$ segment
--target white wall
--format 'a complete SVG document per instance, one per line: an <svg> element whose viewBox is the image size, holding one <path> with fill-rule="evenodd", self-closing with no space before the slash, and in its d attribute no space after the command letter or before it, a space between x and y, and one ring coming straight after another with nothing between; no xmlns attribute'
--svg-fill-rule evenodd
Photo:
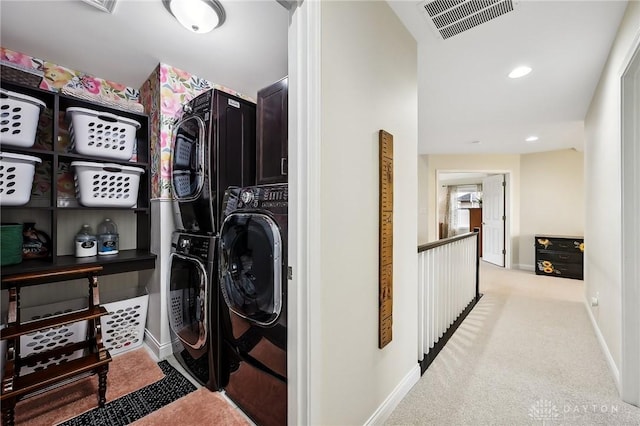
<svg viewBox="0 0 640 426"><path fill-rule="evenodd" d="M417 372L417 211L417 45L386 2L331 2L321 2L321 123L321 261L322 279L320 320L322 327L319 347L311 348L312 354L320 350L319 366L310 365L312 381L316 378L321 382L319 396L311 401L318 409L309 423L327 425L358 425L372 420L385 402L407 376ZM378 133L381 128L394 135L394 290L393 341L383 349L378 349L378 164L379 160Z"/></svg>
<svg viewBox="0 0 640 426"><path fill-rule="evenodd" d="M520 189L520 209L521 213L520 228L520 253L519 260L520 268L524 269L533 270L535 257L534 242L534 235L540 233L555 235L584 236L584 153L569 149L564 150L522 155L520 169L521 184Z"/></svg>
<svg viewBox="0 0 640 426"><path fill-rule="evenodd" d="M428 231L431 226L433 226L429 221L428 211L431 200L429 199L428 182L429 177L428 156L423 155L418 157L418 244L421 245L429 242Z"/></svg>
<svg viewBox="0 0 640 426"><path fill-rule="evenodd" d="M519 264L520 204L520 156L515 154L488 154L484 155L428 155L428 175L426 191L428 195L428 241L437 241L437 196L436 185L438 171L450 171L454 172L469 171L509 173L509 193L507 198L511 200L511 207L507 207L509 216L510 230L507 230L507 234L512 236L510 243L511 264ZM421 187L420 192L425 191Z"/></svg>
<svg viewBox="0 0 640 426"><path fill-rule="evenodd" d="M585 225L585 297L599 296L599 305L591 308L598 332L603 338L606 353L610 362L613 372L617 379L621 358L621 226L621 135L620 131L621 109L621 95L620 80L624 61L640 28L640 2L632 1L628 6L593 98L585 120L585 184L588 189L585 195L586 208Z"/></svg>

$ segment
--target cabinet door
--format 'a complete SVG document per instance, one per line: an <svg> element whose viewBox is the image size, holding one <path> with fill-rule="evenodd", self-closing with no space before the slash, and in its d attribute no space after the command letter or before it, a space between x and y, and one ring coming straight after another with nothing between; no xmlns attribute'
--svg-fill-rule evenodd
<svg viewBox="0 0 640 426"><path fill-rule="evenodd" d="M259 91L257 105L257 118L258 124L257 133L257 184L287 183L288 129L288 79L286 77L272 85Z"/></svg>

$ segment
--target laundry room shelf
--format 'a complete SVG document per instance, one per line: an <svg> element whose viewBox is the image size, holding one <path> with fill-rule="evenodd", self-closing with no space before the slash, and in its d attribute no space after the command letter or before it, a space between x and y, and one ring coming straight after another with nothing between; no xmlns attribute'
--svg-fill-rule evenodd
<svg viewBox="0 0 640 426"><path fill-rule="evenodd" d="M95 256L84 258L77 258L73 256L60 256L55 259L55 262L37 259L26 261L20 264L2 267L2 276L26 272L34 273L39 272L44 272L58 268L72 268L78 266L102 266L102 270L98 275L106 275L150 269L154 269L155 265L156 255L146 250L120 250L118 254L106 256ZM58 279L48 278L48 282L60 281L67 278L62 278ZM38 284L38 281L34 279L33 284L26 284L29 285ZM2 289L8 288L3 281Z"/></svg>
<svg viewBox="0 0 640 426"><path fill-rule="evenodd" d="M151 211L150 206L151 180L150 121L147 115L97 103L60 93L55 93L2 80L1 85L4 89L37 99L45 105L40 117L33 146L25 147L2 143L2 152L38 157L42 162L37 165L29 202L21 206L2 206L3 222L19 223L34 222L37 229L51 236L52 245L47 258L33 259L23 259L22 263L2 268L1 275L23 272L44 272L61 267L73 267L79 265L98 265L103 266L100 276L155 268L155 255L150 252ZM70 138L69 122L66 118L66 111L83 108L104 113L105 118L114 115L141 125L135 131L135 145L132 156L128 159L105 158L91 154L83 155L73 151ZM85 207L80 204L75 189L75 176L71 164L77 161L112 163L144 170L139 177L138 190L127 195L134 196L133 204L104 207ZM90 258L74 258L73 236L80 224L87 223L94 228L106 217L119 220L121 227L120 254L112 256L98 256Z"/></svg>

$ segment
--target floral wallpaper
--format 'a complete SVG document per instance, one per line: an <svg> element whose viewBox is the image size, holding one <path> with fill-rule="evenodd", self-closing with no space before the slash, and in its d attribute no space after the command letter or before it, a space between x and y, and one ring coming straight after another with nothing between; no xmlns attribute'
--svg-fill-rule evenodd
<svg viewBox="0 0 640 426"><path fill-rule="evenodd" d="M152 198L171 198L171 166L170 162L173 136L172 131L174 124L181 113L182 105L208 89L216 89L255 102L253 99L223 86L218 85L180 69L166 64L160 63L144 84L140 90L140 100L150 117L152 130L151 143Z"/></svg>
<svg viewBox="0 0 640 426"><path fill-rule="evenodd" d="M44 61L41 59L35 58L25 54L4 48L5 47L0 47L0 60L9 63L16 65L18 69L19 68L30 70L40 74L44 71Z"/></svg>
<svg viewBox="0 0 640 426"><path fill-rule="evenodd" d="M121 84L99 78L50 62L2 47L0 47L0 60L5 63L14 65L16 68L23 69L42 75L42 80L38 88L54 92L68 90L72 92L77 91L83 93L87 96L107 101L132 101L137 103L139 99L139 90Z"/></svg>

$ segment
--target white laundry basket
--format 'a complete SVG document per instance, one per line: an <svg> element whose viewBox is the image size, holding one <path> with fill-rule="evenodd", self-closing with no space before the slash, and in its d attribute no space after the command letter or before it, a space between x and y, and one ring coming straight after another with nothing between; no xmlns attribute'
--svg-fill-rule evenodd
<svg viewBox="0 0 640 426"><path fill-rule="evenodd" d="M102 163L77 161L70 164L74 171L74 177L78 201L85 207L133 207L137 202L140 176L144 173L144 169L140 168L109 163Z"/></svg>
<svg viewBox="0 0 640 426"><path fill-rule="evenodd" d="M136 137L136 132L141 126L138 121L109 113L76 107L71 107L66 110L67 119L71 122L69 130L71 145L74 151L82 155L95 156L108 159L123 160L129 160L133 154Z"/></svg>
<svg viewBox="0 0 640 426"><path fill-rule="evenodd" d="M101 317L102 334L105 347L111 355L114 355L131 350L138 347L143 343L147 312L149 295L145 294L140 296L110 303L102 304L109 313Z"/></svg>
<svg viewBox="0 0 640 426"><path fill-rule="evenodd" d="M173 186L174 196L179 199L183 198L187 198L193 196L196 191L198 182L195 180L192 181L192 173L187 170L174 170L173 175Z"/></svg>
<svg viewBox="0 0 640 426"><path fill-rule="evenodd" d="M46 104L42 101L33 97L10 91L4 89L0 89L0 143L4 145L9 145L23 147L30 147L34 146L39 118L41 111L46 108Z"/></svg>
<svg viewBox="0 0 640 426"><path fill-rule="evenodd" d="M196 145L194 141L182 135L178 135L175 140L173 151L173 163L175 167L189 167L193 164L195 164L196 158L195 159L196 154L195 149Z"/></svg>
<svg viewBox="0 0 640 426"><path fill-rule="evenodd" d="M0 152L0 205L5 206L20 206L28 203L31 196L33 180L35 172L35 165L43 162L40 158L32 156L12 153Z"/></svg>
<svg viewBox="0 0 640 426"><path fill-rule="evenodd" d="M54 327L48 329L38 330L20 337L20 352L22 357L85 341L87 336L88 322L85 320ZM22 322L27 322L80 310L87 308L87 298L79 298L66 301L21 309ZM27 365L21 368L22 374L25 374L43 369L49 366L66 362L83 356L83 349L72 351L59 357L45 359L36 363Z"/></svg>

